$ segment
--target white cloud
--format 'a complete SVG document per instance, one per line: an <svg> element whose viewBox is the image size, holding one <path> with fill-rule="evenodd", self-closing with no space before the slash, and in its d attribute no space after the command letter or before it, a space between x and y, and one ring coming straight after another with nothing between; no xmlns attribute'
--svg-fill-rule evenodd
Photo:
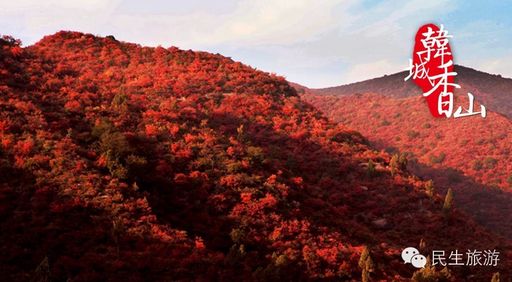
<svg viewBox="0 0 512 282"><path fill-rule="evenodd" d="M3 2L0 13L4 18L4 22L8 28L10 19L18 25L23 25L24 32L29 34L29 44L34 42L33 36L42 32L51 33L61 29L79 29L83 31L103 34L114 33L126 35L127 40L134 40L153 45L168 45L172 44L192 46L202 46L220 44L250 45L273 44L288 44L299 41L308 40L349 19L349 15L345 13L340 17L340 8L349 6L352 0L297 0L293 1L265 0L260 1L240 0L232 11L225 13L218 13L214 8L208 12L202 9L192 10L182 14L171 14L171 11L160 11L156 8L153 14L145 13L123 12L123 1L119 0L103 1L99 0L77 1L52 0L48 1L23 0ZM150 1L144 4L151 5Z"/></svg>
<svg viewBox="0 0 512 282"><path fill-rule="evenodd" d="M512 78L512 53L502 56L499 58L495 58L479 59L472 61L472 63L466 65L478 70L493 74L499 74L505 77Z"/></svg>
<svg viewBox="0 0 512 282"><path fill-rule="evenodd" d="M308 40L336 26L347 22L350 18L347 12L337 8L348 7L352 1L340 0L331 1L321 0L301 0L287 1L266 0L262 1L242 1L233 15L229 18L227 23L218 30L218 35L229 39L242 40L252 43L263 44L289 44L294 42ZM340 12L345 17L340 17ZM334 14L335 10L338 14Z"/></svg>
<svg viewBox="0 0 512 282"><path fill-rule="evenodd" d="M223 44L233 46L248 46L290 44L313 39L336 26L348 21L350 17L343 8L348 8L353 0L297 0L293 1L265 0L259 1L241 0L230 13L222 13L199 11L170 17L164 14L153 15L121 14L112 16L111 23L123 32L120 28L131 31L127 36L144 37L150 43L162 42L172 39L172 44L193 48Z"/></svg>
<svg viewBox="0 0 512 282"><path fill-rule="evenodd" d="M13 1L1 0L0 23L4 32L20 38L27 44L33 43L45 35L54 33L59 30L75 30L102 35L113 34L117 39L153 46L159 45L218 52L267 71L276 72L291 80L313 87L320 87L361 80L402 70L411 56L413 39L416 29L423 23L434 21L456 9L452 1L444 0L423 1L419 0L396 0L391 4L386 1L375 4L369 4L360 0L232 0L220 3L191 0L185 3L173 0L156 0L141 2L134 0L98 0L76 1L52 0L21 0ZM507 71L508 64L491 56L483 58L479 61L473 56L461 56L459 63L472 62L493 70ZM458 30L455 39L462 41L468 35L465 30ZM464 50L469 54L478 53L471 49Z"/></svg>
<svg viewBox="0 0 512 282"><path fill-rule="evenodd" d="M20 0L18 1L2 1L0 12L0 23L3 27L2 32L21 38L26 45L31 44L40 39L45 35L52 34L60 30L76 30L94 32L101 30L102 26L108 19L113 10L120 2L120 0L103 1L99 0L74 1L56 0L43 1L31 0Z"/></svg>
<svg viewBox="0 0 512 282"><path fill-rule="evenodd" d="M447 0L437 0L424 3L418 0L412 1L395 1L394 5L384 2L372 7L358 5L357 3L348 9L352 16L346 21L314 40L293 45L288 49L298 49L303 53L296 58L304 57L313 60L323 61L325 66L329 65L326 61L343 63L343 68L329 68L336 74L331 74L327 83L325 79L321 79L312 75L306 85L313 87L324 87L359 81L403 70L407 66L408 60L411 56L415 33L419 26L453 10L453 4L449 4ZM302 78L306 76L289 76L291 80Z"/></svg>
<svg viewBox="0 0 512 282"><path fill-rule="evenodd" d="M382 76L386 74L391 74L403 70L406 64L397 63L391 62L388 60L384 59L378 61L366 63L357 64L353 65L347 73L343 77L343 83L349 83L364 80L369 78L378 77Z"/></svg>
<svg viewBox="0 0 512 282"><path fill-rule="evenodd" d="M2 10L0 10L0 14L6 15L10 14L14 12L25 12L31 14L34 12L40 11L43 9L77 9L93 11L97 11L109 6L114 2L120 2L118 1L109 1L95 0L77 1L55 0L38 1L36 0L19 0L15 1L2 1Z"/></svg>

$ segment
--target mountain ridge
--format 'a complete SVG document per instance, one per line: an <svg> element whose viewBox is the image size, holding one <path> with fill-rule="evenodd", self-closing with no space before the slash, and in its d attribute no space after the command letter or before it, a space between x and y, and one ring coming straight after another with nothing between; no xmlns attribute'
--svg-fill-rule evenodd
<svg viewBox="0 0 512 282"><path fill-rule="evenodd" d="M459 65L455 65L454 70L458 73L455 79L455 83L460 84L461 88L455 90L455 96L465 98L468 92L472 93L477 101L483 104L490 110L503 114L509 118L512 118L512 106L506 102L512 98L512 78L506 78L499 75L486 73L472 68ZM350 95L358 93L376 93L395 98L404 98L422 95L421 89L416 86L412 80L404 81L408 74L408 70L396 73L349 84L324 88L309 88L298 84L294 84L297 88L312 94L319 95Z"/></svg>

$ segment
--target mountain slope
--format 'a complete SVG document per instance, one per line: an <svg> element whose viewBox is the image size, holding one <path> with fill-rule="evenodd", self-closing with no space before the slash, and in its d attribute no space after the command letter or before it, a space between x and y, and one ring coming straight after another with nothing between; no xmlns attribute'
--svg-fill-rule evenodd
<svg viewBox="0 0 512 282"><path fill-rule="evenodd" d="M512 105L508 99L512 89L512 80L503 78L456 65L456 70L459 74L456 82L462 85L462 90L456 90L456 98L459 104L467 104L467 99L461 98L468 91L474 93L477 101L481 101L491 110L487 118L473 117L454 119L435 119L429 114L420 90L411 82L402 80L408 74L404 72L343 86L313 90L295 85L305 99L322 111L333 120L354 128L367 136L372 144L389 152L401 152L407 154L415 165L410 167L417 174L426 179L433 179L442 193L449 187L455 188L457 204L474 216L477 221L512 239L512 227L509 215L511 210L512 164L510 153L512 149L511 122L508 117Z"/></svg>
<svg viewBox="0 0 512 282"><path fill-rule="evenodd" d="M495 112L501 113L512 119L512 104L509 102L512 98L512 79L508 78L504 78L499 75L494 75L479 71L464 66L456 65L453 69L458 73L454 81L462 87L455 90L455 93L464 97L469 92L475 95L478 101L485 105L489 109ZM408 76L408 72L405 71L368 80L345 85L320 89L308 89L310 93L321 95L350 95L358 93L362 94L367 93L377 93L386 96L396 98L402 98L421 95L422 93L420 88L416 86L412 80L404 81L404 78Z"/></svg>
<svg viewBox="0 0 512 282"><path fill-rule="evenodd" d="M373 145L392 153L398 151L408 155L409 167L426 179L433 179L443 194L448 187L455 188L457 205L475 215L477 221L512 239L512 227L509 215L512 211L510 188L512 184L512 158L510 154L512 150L512 137L510 133L512 122L504 116L490 112L487 118L471 117L456 119L436 119L431 116L422 97L416 97L397 99L374 94L359 94L343 96L320 96L306 95L305 99L324 111L331 119L356 129L368 136Z"/></svg>
<svg viewBox="0 0 512 282"><path fill-rule="evenodd" d="M422 238L426 245L422 250L428 252L434 249L498 249L504 262L492 270L509 276L510 242L484 229L459 210L443 211L441 197L426 195L426 184L404 170L390 167L391 156L384 152L373 150L359 133L331 122L302 100L284 79L261 72L221 56L172 48L150 48L76 32L60 32L24 49L11 38L0 39L0 145L0 216L1 276L7 280L20 281L51 279L57 281L122 281L211 280L215 281L334 280L359 280L362 272L357 264L364 246L368 246L375 264L370 274L374 279L405 280L412 276L414 269L401 261L400 250L407 246L417 246ZM488 269L460 267L451 270L460 279L472 277L490 279L492 273Z"/></svg>

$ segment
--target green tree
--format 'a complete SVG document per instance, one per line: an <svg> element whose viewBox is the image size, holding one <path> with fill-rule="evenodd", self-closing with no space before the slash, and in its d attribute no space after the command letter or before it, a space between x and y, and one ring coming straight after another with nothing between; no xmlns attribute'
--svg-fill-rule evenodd
<svg viewBox="0 0 512 282"><path fill-rule="evenodd" d="M451 188L449 188L445 197L443 206L443 210L446 214L448 212L452 209L453 201L453 192Z"/></svg>
<svg viewBox="0 0 512 282"><path fill-rule="evenodd" d="M407 167L408 161L407 154L405 153L401 153L399 156L398 162L399 166L402 170L405 170Z"/></svg>
<svg viewBox="0 0 512 282"><path fill-rule="evenodd" d="M237 129L237 139L242 142L245 141L246 137L245 128L244 130L244 126L242 123Z"/></svg>
<svg viewBox="0 0 512 282"><path fill-rule="evenodd" d="M123 134L119 132L106 132L101 135L100 140L100 150L107 160L107 167L112 175L112 176L117 177L123 179L127 177L128 169L124 166L123 161L124 159L131 150L128 142Z"/></svg>
<svg viewBox="0 0 512 282"><path fill-rule="evenodd" d="M430 162L433 164L439 164L443 162L445 160L446 156L444 152L441 152L438 156L432 155L434 154L430 155Z"/></svg>
<svg viewBox="0 0 512 282"><path fill-rule="evenodd" d="M375 264L374 266L373 258L372 260L371 256L368 256L366 260L365 266L365 270L370 273L372 273L374 270Z"/></svg>
<svg viewBox="0 0 512 282"><path fill-rule="evenodd" d="M495 158L491 157L486 157L484 160L484 167L487 169L494 169L498 162Z"/></svg>
<svg viewBox="0 0 512 282"><path fill-rule="evenodd" d="M375 176L376 172L376 168L375 163L371 160L368 161L367 170L367 175L370 177Z"/></svg>
<svg viewBox="0 0 512 282"><path fill-rule="evenodd" d="M362 272L362 282L369 282L370 280L370 273L367 271L363 269Z"/></svg>
<svg viewBox="0 0 512 282"><path fill-rule="evenodd" d="M453 281L453 277L447 267L443 268L441 271L437 271L435 267L431 262L430 256L428 256L425 267L415 272L410 280L417 282L444 282Z"/></svg>
<svg viewBox="0 0 512 282"><path fill-rule="evenodd" d="M426 243L424 239L422 237L420 240L419 247L420 251L425 251L426 249Z"/></svg>
<svg viewBox="0 0 512 282"><path fill-rule="evenodd" d="M494 273L492 277L491 282L500 282L500 274L501 273L497 272L495 273Z"/></svg>
<svg viewBox="0 0 512 282"><path fill-rule="evenodd" d="M361 269L364 269L366 265L366 261L369 256L369 250L367 246L364 246L358 264Z"/></svg>
<svg viewBox="0 0 512 282"><path fill-rule="evenodd" d="M407 133L407 135L411 141L412 140L415 139L420 136L420 133L418 131L410 130Z"/></svg>
<svg viewBox="0 0 512 282"><path fill-rule="evenodd" d="M370 281L370 275L374 270L375 266L370 254L369 248L366 246L364 246L363 250L360 257L358 264L362 271L362 277L361 277L363 282L367 282Z"/></svg>
<svg viewBox="0 0 512 282"><path fill-rule="evenodd" d="M51 275L50 270L49 261L48 257L45 257L40 263L37 267L32 277L31 282L50 282L51 280Z"/></svg>
<svg viewBox="0 0 512 282"><path fill-rule="evenodd" d="M248 146L246 150L247 156L247 160L252 164L262 164L265 159L265 158L262 147Z"/></svg>
<svg viewBox="0 0 512 282"><path fill-rule="evenodd" d="M391 173L393 176L399 169L399 156L396 154L394 154L391 159L390 161L390 165Z"/></svg>
<svg viewBox="0 0 512 282"><path fill-rule="evenodd" d="M473 169L477 171L481 170L483 167L482 161L478 160L475 160L473 164Z"/></svg>
<svg viewBox="0 0 512 282"><path fill-rule="evenodd" d="M429 180L425 183L425 187L426 193L428 196L433 197L435 193L435 190L433 180Z"/></svg>
<svg viewBox="0 0 512 282"><path fill-rule="evenodd" d="M122 220L118 218L113 220L112 221L111 235L116 247L117 255L118 257L120 253L120 242L122 235L124 232L124 225Z"/></svg>

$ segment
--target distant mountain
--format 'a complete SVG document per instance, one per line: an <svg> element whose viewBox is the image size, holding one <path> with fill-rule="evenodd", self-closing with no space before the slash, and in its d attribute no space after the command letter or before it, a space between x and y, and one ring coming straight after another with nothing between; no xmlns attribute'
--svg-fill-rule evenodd
<svg viewBox="0 0 512 282"><path fill-rule="evenodd" d="M510 118L512 117L512 79L475 70L464 66L456 65L454 69L458 73L454 81L461 85L461 89L457 89L455 93L460 95L465 96L467 92L474 94L478 101L485 105L492 111L504 114ZM404 71L398 73L345 85L320 89L309 89L310 93L321 95L350 95L358 93L362 94L367 93L377 93L386 96L396 98L415 97L421 95L421 89L415 85L412 79L404 82L404 78L408 76L408 72Z"/></svg>
<svg viewBox="0 0 512 282"><path fill-rule="evenodd" d="M405 162L369 146L362 135L344 126L331 122L297 95L296 91L282 78L259 71L220 55L169 48L151 48L77 32L59 32L23 49L11 36L0 40L0 275L4 281L308 281L357 281L364 275L376 280L408 281L416 269L400 259L401 248L417 245L426 255L433 249L498 249L501 253L500 265L492 269L461 267L445 271L428 269L417 273L430 279L447 278L451 280L488 279L498 270L504 278L510 275L510 240L480 226L458 208L443 207L443 197L428 191L428 184L405 170ZM369 258L361 254L369 249Z"/></svg>
<svg viewBox="0 0 512 282"><path fill-rule="evenodd" d="M455 198L458 205L474 216L479 223L499 232L508 238L512 238L512 191L512 122L504 114L509 113L512 108L512 80L458 66L456 69L459 73L458 81L463 87L463 91L471 90L477 100L482 101L491 110L485 119L478 116L455 119L438 119L431 116L419 89L410 82L404 82L405 72L342 86L323 89L309 89L295 85L302 97L323 112L333 120L355 129L367 137L372 145L389 152L407 154L409 161L409 168L426 180L433 179L440 193L445 193L448 187L455 188ZM464 104L468 101L458 97L457 103ZM501 110L503 114L493 112L492 109ZM457 95L466 95L459 91Z"/></svg>

